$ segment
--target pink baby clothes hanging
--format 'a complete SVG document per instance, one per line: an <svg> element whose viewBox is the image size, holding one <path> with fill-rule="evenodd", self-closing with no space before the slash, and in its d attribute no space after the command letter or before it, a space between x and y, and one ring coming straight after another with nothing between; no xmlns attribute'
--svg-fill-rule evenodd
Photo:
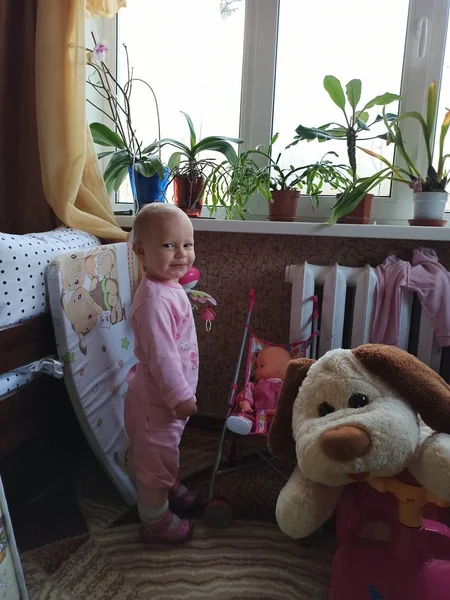
<svg viewBox="0 0 450 600"><path fill-rule="evenodd" d="M428 316L433 326L438 344L442 347L450 345L450 273L439 263L436 252L431 249L421 248L414 250L411 263L404 261L393 255L388 256L384 262L376 268L378 280L375 292L375 302L374 317L372 329L372 342L397 346L399 341L399 312L402 289L407 289L417 293L421 306Z"/></svg>

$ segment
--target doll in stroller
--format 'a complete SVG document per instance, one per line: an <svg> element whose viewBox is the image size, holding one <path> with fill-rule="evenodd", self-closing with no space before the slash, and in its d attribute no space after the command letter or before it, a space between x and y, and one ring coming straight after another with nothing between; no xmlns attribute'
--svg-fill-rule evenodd
<svg viewBox="0 0 450 600"><path fill-rule="evenodd" d="M313 313L311 317L311 334L307 340L285 344L275 344L258 337L251 331L250 322L255 302L255 291L250 289L248 311L234 376L229 390L227 414L223 426L210 482L208 498L204 516L206 525L213 528L227 527L232 522L232 510L230 502L224 497L215 494L215 483L218 475L250 467L254 464L237 464L240 453L240 442L248 437L251 441L252 436L267 436L272 418L275 413L277 400L288 365L291 360L306 356L308 352L315 357L318 332L318 297L313 298ZM265 462L286 481L287 476L275 463L276 459L269 457L254 444L251 448L253 454L257 455L259 462ZM228 457L228 465L221 464L226 435L231 434L231 451ZM238 383L247 340L248 344L247 358L243 385L239 391Z"/></svg>
<svg viewBox="0 0 450 600"><path fill-rule="evenodd" d="M267 434L272 418L275 413L276 404L286 372L288 365L292 358L288 351L284 347L276 346L269 346L254 354L254 360L253 375L236 398L236 412L228 417L226 424L229 431L241 435L247 435L251 433Z"/></svg>

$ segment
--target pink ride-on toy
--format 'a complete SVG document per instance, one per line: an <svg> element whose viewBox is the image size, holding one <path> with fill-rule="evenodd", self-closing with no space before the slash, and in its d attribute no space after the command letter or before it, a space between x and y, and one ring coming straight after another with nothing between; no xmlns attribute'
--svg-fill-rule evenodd
<svg viewBox="0 0 450 600"><path fill-rule="evenodd" d="M448 600L450 596L450 529L444 524L423 518L423 511L430 507L429 503L442 507L450 505L424 490L410 474L406 473L396 478L379 479L347 486L340 501L337 512L337 539L339 547L334 556L332 568L330 600ZM389 492L382 496L379 492Z"/></svg>
<svg viewBox="0 0 450 600"><path fill-rule="evenodd" d="M232 383L229 390L227 415L224 421L215 462L210 482L207 505L205 509L204 518L206 526L213 528L225 528L231 524L233 516L232 505L226 497L215 494L216 477L221 474L228 473L250 467L255 464L239 464L241 447L239 442L244 437L238 428L230 429L230 422L233 418L237 420L240 412L239 406L238 381L246 344L249 336L248 353L243 388L247 386L252 379L256 357L263 350L270 348L281 348L288 352L292 359L305 356L306 351L310 345L315 356L318 332L317 327L318 316L317 303L317 298L314 298L314 313L311 319L312 334L306 341L283 345L273 344L255 336L250 330L250 323L255 303L255 293L252 288L249 293L249 301L247 315L238 358ZM255 427L247 434L250 438L254 435L267 435L270 419L271 411L255 410ZM252 450L258 457L258 462L263 461L270 465L285 481L288 477L274 463L275 459L270 457L253 446ZM226 465L221 465L222 457L227 431L230 436L226 456Z"/></svg>

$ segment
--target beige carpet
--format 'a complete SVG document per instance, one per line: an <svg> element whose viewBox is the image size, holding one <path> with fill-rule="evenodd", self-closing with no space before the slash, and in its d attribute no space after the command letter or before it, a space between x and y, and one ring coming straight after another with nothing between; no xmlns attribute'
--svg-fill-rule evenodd
<svg viewBox="0 0 450 600"><path fill-rule="evenodd" d="M303 544L289 540L280 532L274 523L254 521L236 521L227 531L207 530L200 522L196 528L194 538L189 544L172 550L152 550L137 542L137 523L117 525L128 511L111 485L94 464L83 470L78 489L78 502L91 534L62 541L23 554L23 564L31 600L202 600L206 599L223 600L327 600L332 545L327 537L317 537L314 543ZM216 448L214 436L198 438L194 435L186 438L182 452L185 475L192 475L214 458ZM243 473L223 476L228 492L233 493L233 484L240 479L249 482L248 497L268 488L268 482L272 481L275 494L268 494L268 504L272 505L281 483L268 467L263 466ZM269 506L268 514L272 514L273 506Z"/></svg>
<svg viewBox="0 0 450 600"><path fill-rule="evenodd" d="M300 600L327 600L329 569L329 553L319 548L307 547L286 540L273 525L239 523L220 533L207 531L202 525L197 527L194 540L187 546L173 550L151 550L136 542L137 526L127 526L106 530L86 540L52 573L48 571L50 557L63 551L64 542L59 542L43 549L31 551L24 557L24 567L31 600L55 600L59 599L78 600L146 599L157 600L201 600L205 599L230 600L256 599L283 600L294 598Z"/></svg>

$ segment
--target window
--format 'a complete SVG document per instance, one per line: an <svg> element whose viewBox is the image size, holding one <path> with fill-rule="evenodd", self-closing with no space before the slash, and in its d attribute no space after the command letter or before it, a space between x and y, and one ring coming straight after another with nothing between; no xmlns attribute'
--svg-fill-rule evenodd
<svg viewBox="0 0 450 600"><path fill-rule="evenodd" d="M323 87L324 75L336 75L343 85L356 77L362 80L361 106L376 96L387 92L400 93L408 16L409 0L377 0L375 11L373 2L362 3L358 0L322 0L318 2L314 0L280 0L273 131L281 133L276 145L276 150L283 153L283 166L312 163L318 160L328 151L335 151L339 156L336 161L348 164L345 141L340 141L301 143L284 152L285 147L291 142L296 128L299 124L311 127L317 127L331 121L345 123L342 112L331 100ZM358 175L363 176L372 174L383 167L379 162L360 152L357 155ZM393 161L393 146L387 147L381 139L372 139L366 146ZM354 26L354 19L364 21L370 19L370 28ZM390 183L383 183L379 194L385 196L390 194ZM372 137L384 129L381 123L377 132L376 125L363 138ZM299 24L305 24L305 14L314 27L302 26L299 31ZM398 112L398 102L387 107L390 112ZM378 115L375 107L370 114L374 118Z"/></svg>
<svg viewBox="0 0 450 600"><path fill-rule="evenodd" d="M428 82L442 80L440 114L450 102L450 76L448 69L450 51L446 51L449 0L322 0L127 0L128 7L119 11L117 44L119 77L123 71L121 44L127 42L135 74L152 83L160 103L162 135L187 141L187 129L180 110L190 113L200 135L240 135L244 140L244 149L267 143L273 133L280 132L276 150L281 151L292 140L297 124L317 126L339 115L323 87L323 75L333 74L344 83L353 78L361 78L363 87L362 101L385 91L402 94L401 110L425 110ZM376 220L407 218L411 207L410 191L405 185L393 183L378 190L372 214ZM288 151L285 157L287 162L316 160L329 150L337 150L340 161L346 159L345 143L304 142ZM152 99L143 86L135 101L137 116L134 126L153 139L157 137ZM414 160L425 159L419 152L419 132L412 121L403 123L403 135ZM301 216L325 217L335 200L333 196L323 196L318 210L313 216L308 202L300 203ZM359 173L366 174L380 167L368 157L358 154ZM267 214L267 203L256 197L249 208L255 216ZM371 140L371 147L392 159L392 149ZM388 110L398 110L394 103ZM129 203L131 197L120 196Z"/></svg>
<svg viewBox="0 0 450 600"><path fill-rule="evenodd" d="M145 80L153 87L159 103L162 137L169 137L189 144L189 131L184 117L180 111L186 112L191 117L199 139L210 135L239 136L243 46L245 5L245 0L128 0L126 9L119 11L117 44L119 81L127 81L126 57L122 45L126 43L135 76ZM158 131L155 107L151 93L142 83L136 82L132 98L133 125L141 137L145 135L144 146L158 138ZM132 202L131 190L127 179L125 193L119 193L119 201L128 203ZM174 149L166 145L163 149L162 158L167 161Z"/></svg>
<svg viewBox="0 0 450 600"><path fill-rule="evenodd" d="M450 108L450 36L447 34L441 83L437 124L437 133L435 143L435 155L439 154L438 153L439 135L440 127L446 113ZM448 133L444 145L444 154L450 154L450 136ZM450 211L450 199L446 209ZM450 166L447 162L447 168L450 168Z"/></svg>

